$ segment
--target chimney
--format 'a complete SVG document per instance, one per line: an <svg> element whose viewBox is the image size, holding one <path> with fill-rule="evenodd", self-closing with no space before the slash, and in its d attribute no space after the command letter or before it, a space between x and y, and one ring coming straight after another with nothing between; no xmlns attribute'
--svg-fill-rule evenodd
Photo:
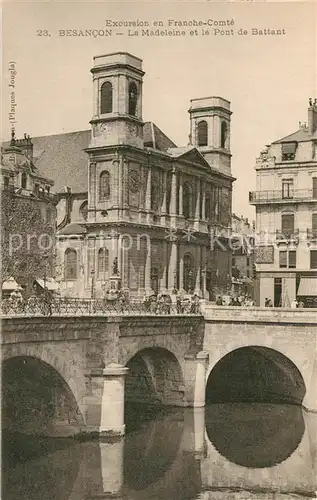
<svg viewBox="0 0 317 500"><path fill-rule="evenodd" d="M308 115L308 131L311 136L316 130L317 128L317 100L315 97L314 101L311 97L309 100Z"/></svg>

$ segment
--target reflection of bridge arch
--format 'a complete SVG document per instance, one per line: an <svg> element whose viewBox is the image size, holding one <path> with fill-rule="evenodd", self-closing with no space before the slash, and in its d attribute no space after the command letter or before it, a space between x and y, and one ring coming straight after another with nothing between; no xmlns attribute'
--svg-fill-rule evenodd
<svg viewBox="0 0 317 500"><path fill-rule="evenodd" d="M305 425L303 417L303 411L301 407L292 405L263 404L259 403L251 404L237 403L233 404L213 404L206 407L206 430L209 441L213 446L224 458L237 465L249 468L269 468L281 463L291 456L301 442L305 429Z"/></svg>
<svg viewBox="0 0 317 500"><path fill-rule="evenodd" d="M206 398L208 402L220 403L229 402L263 402L297 404L302 404L306 391L304 380L296 365L286 356L280 352L268 347L250 345L252 346L240 347L227 353L212 366L208 376L206 387Z"/></svg>
<svg viewBox="0 0 317 500"><path fill-rule="evenodd" d="M83 424L83 418L75 397L68 384L58 371L51 365L35 357L29 356L15 356L5 360L2 369L3 407L4 427L26 433L33 432L47 434L54 433L57 425L64 427L70 425L77 427Z"/></svg>
<svg viewBox="0 0 317 500"><path fill-rule="evenodd" d="M125 365L130 369L126 378L125 396L127 402L152 404L171 405L182 405L184 398L184 382L182 370L179 362L174 354L168 350L160 347L149 347L137 352Z"/></svg>

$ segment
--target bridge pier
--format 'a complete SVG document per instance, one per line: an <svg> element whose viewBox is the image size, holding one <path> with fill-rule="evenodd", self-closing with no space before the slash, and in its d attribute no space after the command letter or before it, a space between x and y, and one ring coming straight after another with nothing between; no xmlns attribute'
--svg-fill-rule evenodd
<svg viewBox="0 0 317 500"><path fill-rule="evenodd" d="M185 376L184 374L185 382L185 399L187 403L187 406L194 407L205 407L206 376L209 359L209 354L203 350L199 352L185 354Z"/></svg>
<svg viewBox="0 0 317 500"><path fill-rule="evenodd" d="M128 371L128 368L115 363L111 363L106 368L95 371L89 374L90 384L90 395L85 397L84 401L86 409L86 428L83 430L87 433L95 433L105 437L119 436L123 436L125 432L124 415L124 395L125 377Z"/></svg>

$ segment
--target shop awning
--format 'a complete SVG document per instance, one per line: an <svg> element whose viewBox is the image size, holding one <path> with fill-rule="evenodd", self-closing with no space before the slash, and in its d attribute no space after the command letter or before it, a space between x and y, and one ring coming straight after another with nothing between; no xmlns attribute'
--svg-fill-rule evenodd
<svg viewBox="0 0 317 500"><path fill-rule="evenodd" d="M22 287L18 284L14 278L10 278L2 283L2 290L5 291L22 290Z"/></svg>
<svg viewBox="0 0 317 500"><path fill-rule="evenodd" d="M317 277L302 277L300 280L300 284L298 290L297 295L302 297L305 296L317 296Z"/></svg>
<svg viewBox="0 0 317 500"><path fill-rule="evenodd" d="M46 290L55 291L59 289L59 287L58 285L53 279L49 278L45 281L45 285L43 279L38 278L38 279L34 280L38 283L40 287L44 289L44 288L48 289Z"/></svg>

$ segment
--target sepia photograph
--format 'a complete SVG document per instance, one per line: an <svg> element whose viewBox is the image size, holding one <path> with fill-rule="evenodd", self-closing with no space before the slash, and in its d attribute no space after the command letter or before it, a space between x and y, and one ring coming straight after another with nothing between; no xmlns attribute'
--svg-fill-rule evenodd
<svg viewBox="0 0 317 500"><path fill-rule="evenodd" d="M317 30L317 8L314 2L217 1L117 1L7 2L2 3L1 177L1 497L7 500L86 500L115 498L125 500L292 500L317 498Z"/></svg>

